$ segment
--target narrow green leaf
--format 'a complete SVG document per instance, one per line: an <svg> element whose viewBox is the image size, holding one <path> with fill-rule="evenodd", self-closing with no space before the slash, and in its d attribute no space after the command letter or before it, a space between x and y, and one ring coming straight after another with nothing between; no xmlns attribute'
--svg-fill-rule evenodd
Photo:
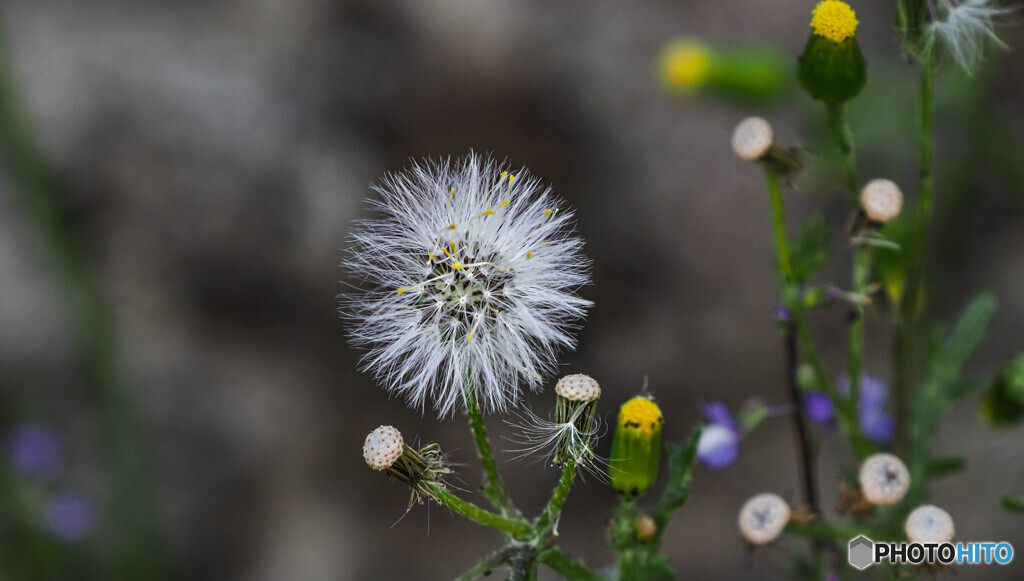
<svg viewBox="0 0 1024 581"><path fill-rule="evenodd" d="M659 538L675 513L685 505L689 498L696 458L697 448L703 427L698 426L692 433L685 447L681 447L672 443L666 443L666 453L668 457L669 467L668 479L661 495L651 513L658 526L658 534Z"/></svg>
<svg viewBox="0 0 1024 581"><path fill-rule="evenodd" d="M1024 495L1004 495L1001 500L1003 507L1010 511L1018 513L1024 513Z"/></svg>

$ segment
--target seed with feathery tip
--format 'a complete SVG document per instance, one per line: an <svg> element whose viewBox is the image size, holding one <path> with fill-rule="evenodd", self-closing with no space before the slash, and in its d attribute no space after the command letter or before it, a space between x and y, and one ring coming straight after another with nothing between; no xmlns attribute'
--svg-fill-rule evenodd
<svg viewBox="0 0 1024 581"><path fill-rule="evenodd" d="M885 453L877 453L864 460L859 471L859 481L864 498L873 505L888 505L897 503L905 496L910 484L910 477L909 470L901 459L891 454Z"/></svg>
<svg viewBox="0 0 1024 581"><path fill-rule="evenodd" d="M860 200L861 206L868 217L875 222L885 223L898 216L902 208L903 196L899 187L892 181L885 179L875 179L868 183L862 190Z"/></svg>
<svg viewBox="0 0 1024 581"><path fill-rule="evenodd" d="M760 493L748 499L741 509L738 516L738 523L741 534L746 541L754 545L766 545L779 537L789 520L791 513L788 503L778 495L771 493Z"/></svg>
<svg viewBox="0 0 1024 581"><path fill-rule="evenodd" d="M759 117L748 117L739 123L735 129L731 141L732 149L739 158L745 161L755 161L767 154L774 142L774 136L772 128L768 121Z"/></svg>
<svg viewBox="0 0 1024 581"><path fill-rule="evenodd" d="M402 455L405 447L402 435L395 427L383 424L368 434L364 442L363 451L364 460L372 469L380 471L391 467Z"/></svg>
<svg viewBox="0 0 1024 581"><path fill-rule="evenodd" d="M908 539L911 543L942 543L951 541L955 533L954 521L948 512L934 505L924 505L911 512L905 523L905 529Z"/></svg>
<svg viewBox="0 0 1024 581"><path fill-rule="evenodd" d="M817 5L812 14L811 26L815 34L839 43L855 35L858 23L854 10L847 4L839 0L824 0Z"/></svg>
<svg viewBox="0 0 1024 581"><path fill-rule="evenodd" d="M555 387L555 391L557 395L570 401L585 402L590 402L595 401L601 397L601 389L597 381L591 377L584 374L573 374L561 378L557 383Z"/></svg>

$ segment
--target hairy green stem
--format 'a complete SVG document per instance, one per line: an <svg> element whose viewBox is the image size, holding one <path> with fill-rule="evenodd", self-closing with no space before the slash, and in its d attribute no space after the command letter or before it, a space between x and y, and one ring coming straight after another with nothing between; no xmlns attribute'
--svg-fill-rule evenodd
<svg viewBox="0 0 1024 581"><path fill-rule="evenodd" d="M11 62L0 37L0 155L24 215L31 228L42 259L48 268L73 336L89 397L96 414L98 434L105 471L104 478L108 487L111 542L107 566L109 579L161 579L164 573L163 537L143 429L121 359L113 315L84 253L80 235L64 189L54 176L52 168L29 123L30 117L16 90Z"/></svg>
<svg viewBox="0 0 1024 581"><path fill-rule="evenodd" d="M564 551L556 547L542 552L539 558L540 562L544 564L570 581L601 581L602 577L592 571Z"/></svg>
<svg viewBox="0 0 1024 581"><path fill-rule="evenodd" d="M475 389L472 384L472 377L467 377L464 387L464 392L470 426L475 442L478 454L482 463L485 475L485 481L482 487L482 491L494 507L500 511L503 516L519 519L523 516L513 503L508 493L494 458L484 424Z"/></svg>
<svg viewBox="0 0 1024 581"><path fill-rule="evenodd" d="M920 309L919 302L924 284L928 232L934 204L934 188L932 162L933 93L935 58L933 45L929 41L923 49L921 68L920 98L919 155L919 196L908 255L907 277L900 306L895 346L895 363L897 367L895 377L897 448L905 452L909 446L910 428L911 387L913 382L913 367L916 362L914 337Z"/></svg>
<svg viewBox="0 0 1024 581"><path fill-rule="evenodd" d="M457 577L454 581L475 581L480 578L490 576L497 568L506 564L510 554L509 548L505 547L485 557L472 567Z"/></svg>
<svg viewBox="0 0 1024 581"><path fill-rule="evenodd" d="M560 479L549 502L535 522L534 527L538 539L542 539L551 530L567 499L577 470L577 464L575 459L569 458L565 462Z"/></svg>
<svg viewBox="0 0 1024 581"><path fill-rule="evenodd" d="M856 159L848 123L846 119L845 104L841 103L828 103L827 110L832 135L838 146L843 159L844 177L846 185L856 206L859 186L856 168Z"/></svg>
<svg viewBox="0 0 1024 581"><path fill-rule="evenodd" d="M785 224L785 216L778 173L766 168L766 175L768 183L776 252L779 264L783 275L783 279L787 284L793 281L794 273L788 249Z"/></svg>
<svg viewBox="0 0 1024 581"><path fill-rule="evenodd" d="M435 499L457 513L477 523L506 533L518 537L527 537L531 535L534 529L527 523L499 515L486 510L454 495L442 486L430 483L426 485Z"/></svg>

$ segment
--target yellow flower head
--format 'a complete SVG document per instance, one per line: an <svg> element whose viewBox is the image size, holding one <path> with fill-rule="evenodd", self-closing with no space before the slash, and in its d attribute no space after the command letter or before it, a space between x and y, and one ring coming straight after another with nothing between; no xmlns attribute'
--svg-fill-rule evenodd
<svg viewBox="0 0 1024 581"><path fill-rule="evenodd" d="M840 0L823 0L814 8L811 24L814 33L836 43L840 43L849 38L854 36L858 22L852 8Z"/></svg>
<svg viewBox="0 0 1024 581"><path fill-rule="evenodd" d="M665 83L672 87L684 89L693 89L707 83L711 66L711 58L706 48L698 42L690 41L679 41L667 47L662 58L662 72Z"/></svg>
<svg viewBox="0 0 1024 581"><path fill-rule="evenodd" d="M664 420L660 408L651 399L638 395L621 406L618 418L619 425L623 428L629 428L641 432L649 434L662 425Z"/></svg>

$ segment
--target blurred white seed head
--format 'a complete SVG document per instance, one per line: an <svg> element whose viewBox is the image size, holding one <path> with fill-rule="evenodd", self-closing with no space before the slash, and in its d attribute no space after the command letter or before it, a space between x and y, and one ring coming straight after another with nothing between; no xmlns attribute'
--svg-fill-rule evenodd
<svg viewBox="0 0 1024 581"><path fill-rule="evenodd" d="M995 0L960 0L956 2L949 0L939 0L937 3L939 11L939 19L929 24L928 31L951 58L968 73L972 73L985 58L985 48L990 44L1000 48L1006 48L1005 44L999 39L994 30L996 21L1013 13L1018 7L1001 5Z"/></svg>
<svg viewBox="0 0 1024 581"><path fill-rule="evenodd" d="M404 449L404 442L401 432L392 426L382 425L368 434L364 442L363 449L364 460L372 469L380 471L389 468L402 456Z"/></svg>
<svg viewBox="0 0 1024 581"><path fill-rule="evenodd" d="M520 384L538 390L546 374L553 371L557 350L574 346L573 330L591 303L574 294L579 287L589 282L589 262L582 253L583 241L573 233L572 215L537 179L522 171L514 175L496 161L473 154L461 159L413 165L409 170L385 176L375 190L380 197L370 203L380 216L358 223L349 236L352 244L344 265L365 288L343 298L342 313L350 320L349 331L353 344L368 349L360 364L391 392L405 397L411 406L424 408L429 400L443 417L465 406L464 384L468 376L482 409L499 412L518 402Z"/></svg>
<svg viewBox="0 0 1024 581"><path fill-rule="evenodd" d="M557 383L555 387L555 391L557 395L570 401L587 402L595 401L601 397L601 389L597 381L591 377L584 374L573 374L561 378Z"/></svg>
<svg viewBox="0 0 1024 581"><path fill-rule="evenodd" d="M911 543L940 543L952 541L955 533L953 518L943 509L933 505L924 505L911 512L906 521L905 528L908 539Z"/></svg>
<svg viewBox="0 0 1024 581"><path fill-rule="evenodd" d="M758 117L748 117L739 123L733 132L731 143L733 151L743 161L755 161L766 155L774 142L774 137L772 127L765 119Z"/></svg>
<svg viewBox="0 0 1024 581"><path fill-rule="evenodd" d="M771 542L780 536L790 517L791 512L788 503L778 495L771 493L760 493L748 499L741 509L738 516L738 523L741 534L746 541L754 545L763 545Z"/></svg>
<svg viewBox="0 0 1024 581"><path fill-rule="evenodd" d="M872 221L885 223L898 216L902 208L903 200L903 195L899 187L892 181L885 179L876 179L869 182L862 190L860 200L862 209Z"/></svg>
<svg viewBox="0 0 1024 581"><path fill-rule="evenodd" d="M862 493L865 499L873 505L885 505L894 504L902 500L910 485L910 474L904 462L896 456L886 453L877 453L864 460L859 470L859 481Z"/></svg>

